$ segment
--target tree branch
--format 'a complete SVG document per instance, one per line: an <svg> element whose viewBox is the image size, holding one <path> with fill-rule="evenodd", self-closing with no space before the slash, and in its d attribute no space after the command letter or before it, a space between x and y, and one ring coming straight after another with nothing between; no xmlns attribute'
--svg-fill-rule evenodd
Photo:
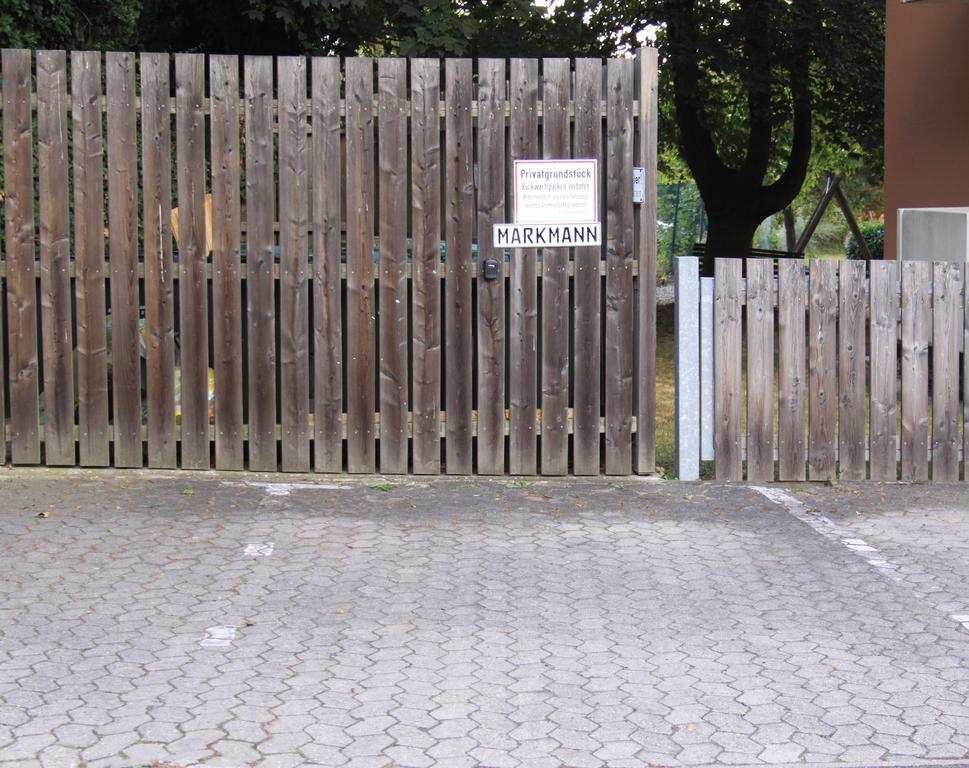
<svg viewBox="0 0 969 768"><path fill-rule="evenodd" d="M772 137L770 89L772 59L770 50L771 42L770 2L766 0L740 0L740 22L742 26L745 67L742 78L747 94L749 118L749 130L746 156L737 174L736 185L738 194L744 194L761 186L769 166Z"/></svg>
<svg viewBox="0 0 969 768"><path fill-rule="evenodd" d="M686 160L708 207L715 206L726 196L733 171L724 164L718 153L711 132L700 119L700 105L698 99L700 76L698 60L699 52L695 37L698 33L694 0L670 0L667 4L667 32L674 86L674 100L682 150Z"/></svg>
<svg viewBox="0 0 969 768"><path fill-rule="evenodd" d="M809 76L808 60L805 52L792 66L791 75L791 89L793 97L793 140L786 167L778 179L773 183L763 188L757 197L756 208L764 218L785 208L792 202L799 192L806 176L812 149L812 111L808 80Z"/></svg>

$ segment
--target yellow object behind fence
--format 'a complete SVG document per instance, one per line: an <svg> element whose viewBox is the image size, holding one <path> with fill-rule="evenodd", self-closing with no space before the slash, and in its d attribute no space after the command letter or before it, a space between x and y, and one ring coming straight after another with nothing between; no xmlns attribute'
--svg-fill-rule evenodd
<svg viewBox="0 0 969 768"><path fill-rule="evenodd" d="M205 221L206 255L211 252L213 239L212 232L212 194L206 194L204 205ZM176 246L180 247L179 242L179 207L174 207L171 212L171 222L173 235L175 240Z"/></svg>

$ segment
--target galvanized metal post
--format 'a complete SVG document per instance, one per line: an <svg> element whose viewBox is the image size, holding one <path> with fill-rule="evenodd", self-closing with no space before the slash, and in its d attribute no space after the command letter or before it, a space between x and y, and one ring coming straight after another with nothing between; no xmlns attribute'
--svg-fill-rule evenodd
<svg viewBox="0 0 969 768"><path fill-rule="evenodd" d="M676 464L677 476L682 480L698 480L700 467L700 295L699 258L694 256L677 257L674 267L675 297L675 362Z"/></svg>

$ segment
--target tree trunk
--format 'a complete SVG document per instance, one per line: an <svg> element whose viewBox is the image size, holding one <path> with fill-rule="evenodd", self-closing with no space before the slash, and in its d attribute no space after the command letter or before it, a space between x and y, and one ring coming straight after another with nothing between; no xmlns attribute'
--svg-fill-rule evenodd
<svg viewBox="0 0 969 768"><path fill-rule="evenodd" d="M707 210L708 222L707 238L702 267L703 276L713 276L714 268L714 259L723 257L742 258L749 255L754 234L761 220L754 217L745 217L734 211L717 212Z"/></svg>

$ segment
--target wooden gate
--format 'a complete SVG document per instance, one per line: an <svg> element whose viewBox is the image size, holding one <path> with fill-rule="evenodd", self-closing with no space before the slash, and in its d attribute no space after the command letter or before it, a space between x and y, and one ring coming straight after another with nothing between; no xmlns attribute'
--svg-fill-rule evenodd
<svg viewBox="0 0 969 768"><path fill-rule="evenodd" d="M14 464L416 473L621 474L654 470L656 53L646 48L634 59L411 60L263 57L185 55L5 50L2 57L4 260L0 261L6 349L0 419ZM508 189L512 158L598 158L604 247L494 250L491 223L511 220ZM646 168L646 202L633 205L633 167ZM489 256L501 262L501 279L478 281L478 266Z"/></svg>

